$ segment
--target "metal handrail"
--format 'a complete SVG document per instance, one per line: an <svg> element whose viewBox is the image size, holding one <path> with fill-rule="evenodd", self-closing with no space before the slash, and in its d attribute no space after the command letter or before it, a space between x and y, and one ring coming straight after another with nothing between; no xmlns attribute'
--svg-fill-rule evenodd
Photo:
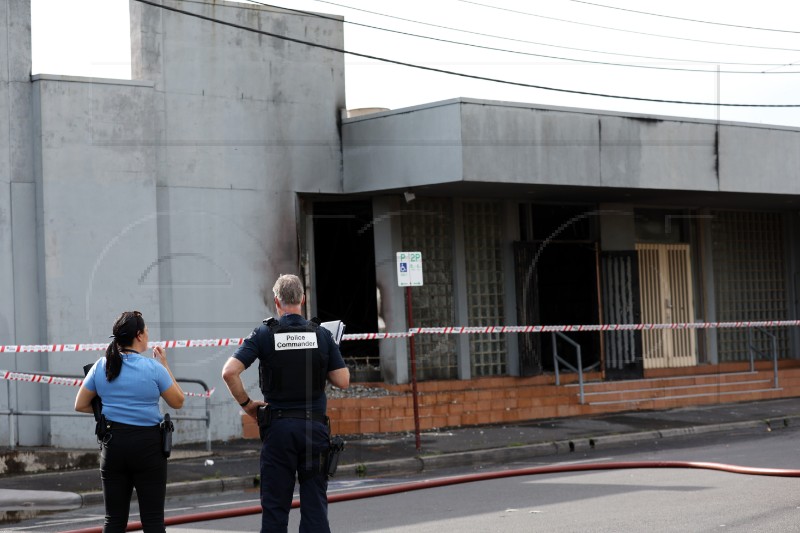
<svg viewBox="0 0 800 533"><path fill-rule="evenodd" d="M177 420L205 420L206 426L206 451L211 452L211 424L210 395L205 395L205 417L198 417L178 416L173 418ZM203 380L198 379L180 378L176 378L176 381L188 383L194 383L198 384L207 392L211 390Z"/></svg>
<svg viewBox="0 0 800 533"><path fill-rule="evenodd" d="M559 362L570 369L578 373L579 385L579 391L580 404L584 404L584 384L582 363L581 348L579 344L560 332L552 332L552 352L556 381L556 385L560 385ZM577 354L577 363L578 367L576 368L558 355L557 350L557 336L559 336L575 347Z"/></svg>
<svg viewBox="0 0 800 533"><path fill-rule="evenodd" d="M16 409L12 406L10 388L9 389L9 408L0 410L0 415L5 415L9 417L9 429L10 449L16 449L16 436L14 418L17 416L74 416L83 417L94 416L90 414L71 411L67 412L59 411L25 410L20 410ZM211 421L210 398L207 394L205 397L205 416L191 416L181 415L172 417L173 420L204 420L206 427L206 451L211 452ZM210 390L204 381L198 379L180 378L175 378L177 382L199 384L205 392ZM56 377L78 379L82 379L83 376L60 374L50 374Z"/></svg>
<svg viewBox="0 0 800 533"><path fill-rule="evenodd" d="M770 337L772 350L773 372L774 377L773 380L774 381L773 388L779 388L777 346L777 336L760 327L756 327L754 328L748 328L748 340L750 371L753 372L755 371L754 361L756 352L760 356L764 355L764 352L758 350L754 344L752 330L755 329Z"/></svg>

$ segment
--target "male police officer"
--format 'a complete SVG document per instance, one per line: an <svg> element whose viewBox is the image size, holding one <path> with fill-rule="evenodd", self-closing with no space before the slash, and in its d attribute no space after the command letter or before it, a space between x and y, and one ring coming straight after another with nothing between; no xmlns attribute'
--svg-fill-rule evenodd
<svg viewBox="0 0 800 533"><path fill-rule="evenodd" d="M273 288L274 300L279 320L271 319L255 329L223 367L222 376L231 394L249 416L258 419L263 441L260 459L262 520L262 532L286 532L296 473L300 484L301 519L300 532L329 532L327 513L327 472L322 472L329 445L329 429L327 424L325 387L326 377L335 387L348 388L350 376L337 345L326 329L306 320L300 315L305 299L302 282L296 275L280 275ZM239 375L256 360L260 361L260 384L266 402L250 400Z"/></svg>

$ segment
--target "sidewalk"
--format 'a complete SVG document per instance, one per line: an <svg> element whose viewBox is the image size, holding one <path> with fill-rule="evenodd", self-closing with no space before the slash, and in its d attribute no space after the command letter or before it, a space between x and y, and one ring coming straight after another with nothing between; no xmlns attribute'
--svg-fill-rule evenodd
<svg viewBox="0 0 800 533"><path fill-rule="evenodd" d="M796 399L781 399L758 402L691 407L661 411L642 411L604 415L594 417L539 420L516 424L463 428L421 433L421 453L417 453L414 434L380 434L348 440L335 479L397 475L468 465L494 466L541 456L563 455L592 448L598 449L620 443L655 441L682 436L747 428L779 428L800 424L800 402ZM170 461L168 495L209 492L257 487L259 443L253 439L213 443L211 452L206 452L202 445L177 446ZM75 471L0 476L0 509L20 508L63 509L103 503L98 469L94 467ZM31 456L45 464L47 454L57 451L38 448Z"/></svg>

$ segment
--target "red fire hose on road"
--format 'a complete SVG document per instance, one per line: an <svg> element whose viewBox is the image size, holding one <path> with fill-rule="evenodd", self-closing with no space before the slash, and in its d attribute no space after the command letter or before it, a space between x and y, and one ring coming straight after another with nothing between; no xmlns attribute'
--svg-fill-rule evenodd
<svg viewBox="0 0 800 533"><path fill-rule="evenodd" d="M503 471L488 472L420 481L331 495L328 498L329 503L341 502L459 484L522 476L545 474L603 470L661 468L705 469L738 474L785 477L800 477L800 470L761 468L703 462L663 461L641 461L639 462L617 462L543 466ZM165 518L165 526L243 516L261 513L261 506L251 506L219 511L195 513ZM95 527L68 531L64 533L102 533L102 527ZM140 522L130 522L125 531L141 530ZM292 508L299 508L299 500L293 500Z"/></svg>

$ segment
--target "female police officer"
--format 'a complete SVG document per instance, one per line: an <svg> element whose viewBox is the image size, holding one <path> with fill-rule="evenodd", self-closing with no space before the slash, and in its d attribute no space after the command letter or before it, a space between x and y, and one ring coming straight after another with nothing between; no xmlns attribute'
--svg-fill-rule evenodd
<svg viewBox="0 0 800 533"><path fill-rule="evenodd" d="M279 317L256 328L224 366L222 376L231 394L249 416L256 418L257 410L266 402L250 400L239 375L256 360L260 360L260 380L262 392L268 405L265 424L260 420L260 427L265 426L260 461L262 520L262 532L286 532L296 475L299 479L301 512L300 532L326 533L330 531L327 516L327 474L321 471L321 456L327 454L329 446L329 431L327 427L325 385L326 379L337 387L348 388L350 376L337 346L328 331L304 319L300 314L305 299L302 282L296 275L281 275L273 287L274 301Z"/></svg>
<svg viewBox="0 0 800 533"><path fill-rule="evenodd" d="M184 394L170 371L163 348L154 347L151 358L140 355L147 349L149 336L141 312L123 312L113 325L113 338L106 351L105 357L98 360L87 374L76 398L75 410L92 414L92 398L101 397L106 433L102 442L100 466L106 514L103 533L125 531L128 519L132 489L136 487L142 525L145 532L164 532L164 507L167 473L167 461L162 449L160 423L162 419L158 404L159 398L163 398L171 408L180 409L184 402Z"/></svg>

